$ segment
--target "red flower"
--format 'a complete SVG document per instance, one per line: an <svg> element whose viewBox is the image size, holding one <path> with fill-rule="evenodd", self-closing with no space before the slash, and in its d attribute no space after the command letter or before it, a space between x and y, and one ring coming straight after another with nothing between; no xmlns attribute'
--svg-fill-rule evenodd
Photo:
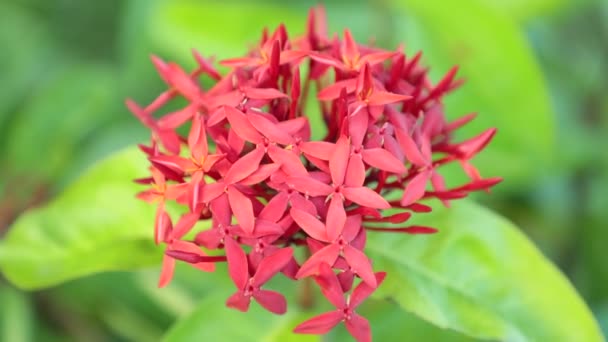
<svg viewBox="0 0 608 342"><path fill-rule="evenodd" d="M355 288L346 301L339 280L327 264L322 264L320 268L320 275L314 278L320 287L323 294L337 309L312 318L302 323L293 330L298 333L311 334L325 334L342 321L347 329L354 338L360 342L371 341L371 330L368 321L364 318L356 313L355 310L375 289L363 281ZM375 280L378 284L382 283L386 275L384 272L374 274Z"/></svg>
<svg viewBox="0 0 608 342"><path fill-rule="evenodd" d="M212 63L194 52L198 67L189 74L176 64L153 57L152 62L169 88L143 108L128 99L127 106L142 123L151 130L151 146L139 146L149 159L151 176L136 181L151 187L137 195L140 199L158 203L153 239L166 247L159 285L164 287L172 277L176 259L211 272L215 262L227 262L230 276L238 290L226 301L228 307L247 312L252 298L269 311L280 315L287 310L283 294L263 289L264 284L279 273L295 280L313 276L324 295L338 309L314 318L297 327L295 332L323 334L341 321L358 341L371 340L370 324L354 311L383 281L386 274L374 271L374 265L366 254L366 234L382 232L417 234L436 233L438 228L406 224L411 216L432 210L420 201L432 198L442 201L445 205L474 191L487 190L499 182L500 178L482 178L470 160L488 145L496 131L491 128L475 137L459 142L453 139L454 132L474 118L472 113L450 123L445 118L442 98L460 84L454 67L436 85L432 84L420 63L421 53L407 58L400 50L386 51L356 43L349 30L344 30L344 39L328 39L323 7L311 9L305 36L291 40L283 24L270 35L265 30L259 44L247 56L228 59L219 62L232 68L224 77L216 71ZM313 127L305 115L312 81L320 91L317 97L326 134L323 139L311 141ZM471 181L448 189L441 174L442 165L459 163ZM172 201L184 209L175 226L164 207ZM179 97L187 104L176 111L162 112L165 104ZM204 74L216 83L203 87L197 79ZM308 257L294 257L294 248L305 249ZM301 63L308 63L308 74L300 75ZM195 225L200 220L211 220L211 225ZM183 126L189 126L189 134L183 135Z"/></svg>

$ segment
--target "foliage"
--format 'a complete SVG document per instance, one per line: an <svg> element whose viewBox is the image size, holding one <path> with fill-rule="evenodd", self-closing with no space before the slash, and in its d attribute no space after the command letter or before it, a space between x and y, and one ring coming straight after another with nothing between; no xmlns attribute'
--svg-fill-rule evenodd
<svg viewBox="0 0 608 342"><path fill-rule="evenodd" d="M586 300L606 332L608 300L606 257L601 242L606 238L608 175L608 156L603 152L608 124L607 80L608 5L602 0L573 1L557 0L512 1L470 0L459 2L398 0L378 2L326 1L332 33L349 26L360 41L375 33L378 45L392 49L402 40L409 55L423 49L434 82L456 62L468 81L446 106L453 118L477 110L479 126L471 126L466 136L491 126L499 127L496 143L478 162L483 174L507 179L492 195L476 198L514 223L476 204L466 203L423 216L419 224L435 224L442 232L429 237L370 236L369 248L378 269L391 269L383 292L364 304L360 312L370 318L376 341L405 336L412 340L470 341L477 339L522 340L603 340L578 293ZM243 42L254 42L262 27L284 23L302 28L309 4L296 2L286 5L281 1L241 2L142 0L87 3L20 0L0 4L0 43L6 48L0 56L0 77L6 86L0 97L0 230L7 233L0 243L0 269L7 281L0 280L0 340L25 341L104 340L166 340L225 333L214 328L214 316L248 324L269 340L287 340L296 323L313 315L298 298L301 289L289 294L290 316L254 315L260 323L231 310L209 311L207 307L221 308L217 287L228 286L225 277L199 273L181 264L171 285L161 291L155 287L161 250L154 248L149 231L154 209L132 199L138 188L129 179L143 175L146 166L133 149L104 157L145 138L145 133L121 104L127 94L142 102L151 101L162 85L147 58L151 53L187 64L191 46L206 54L216 51L218 59L245 52ZM348 333L342 328L329 334L327 340L344 340ZM463 176L455 169L447 183L460 184ZM521 229L539 246L542 254L517 230ZM542 256L546 255L568 276L568 280ZM269 288L286 289L290 284L271 282ZM317 301L314 311L330 309Z"/></svg>

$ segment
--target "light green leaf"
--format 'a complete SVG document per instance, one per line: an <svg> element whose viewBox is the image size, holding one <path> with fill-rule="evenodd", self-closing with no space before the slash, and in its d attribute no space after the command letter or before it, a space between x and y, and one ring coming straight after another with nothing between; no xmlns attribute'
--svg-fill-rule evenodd
<svg viewBox="0 0 608 342"><path fill-rule="evenodd" d="M511 0L507 1L501 0L484 0L485 3L496 8L497 10L506 12L519 21L525 21L543 15L550 14L567 6L565 5L572 5L569 1L563 0ZM579 2L587 2L583 0Z"/></svg>
<svg viewBox="0 0 608 342"><path fill-rule="evenodd" d="M20 178L29 176L48 181L58 178L74 156L79 145L85 137L95 131L104 120L113 116L108 105L114 101L113 69L104 65L73 65L68 69L60 69L54 78L40 86L34 93L31 101L17 114L9 128L6 151L0 156L0 160L10 175Z"/></svg>
<svg viewBox="0 0 608 342"><path fill-rule="evenodd" d="M380 233L369 233L367 249L376 269L388 271L387 279L377 292L377 297L391 297L403 308L443 328L449 328L477 338L511 341L603 341L597 324L585 304L568 281L533 245L512 223L482 207L465 201L460 201L448 209L436 205L432 214L418 215L411 224L434 226L440 229L438 234L427 236L416 236Z"/></svg>
<svg viewBox="0 0 608 342"><path fill-rule="evenodd" d="M190 50L195 47L205 56L215 56L219 58L225 58L234 57L245 54L249 48L258 42L263 28L268 27L271 31L281 23L285 23L291 34L302 33L305 27L306 13L297 13L280 4L251 2L227 2L180 0L178 1L160 1L153 11L148 22L151 36L156 46L162 48L163 52L182 57L182 60L192 60Z"/></svg>
<svg viewBox="0 0 608 342"><path fill-rule="evenodd" d="M410 54L419 50L423 51L423 62L431 68L431 76L435 82L454 65L460 65L459 76L467 80L465 85L446 97L446 112L452 119L470 112L478 112L479 116L473 122L462 129L458 137L463 139L480 133L490 127L498 127L498 133L492 143L475 161L484 176L504 176L510 184L523 183L534 179L551 160L554 150L554 124L546 86L538 64L523 33L514 21L507 14L500 12L479 0L445 1L439 5L435 2L423 0L402 0L393 2L400 13L407 17L397 17L398 40L404 41Z"/></svg>
<svg viewBox="0 0 608 342"><path fill-rule="evenodd" d="M33 321L34 317L31 303L25 294L6 286L0 286L0 319L0 341L22 342L33 341Z"/></svg>
<svg viewBox="0 0 608 342"><path fill-rule="evenodd" d="M119 153L99 163L90 169L75 183L46 207L33 210L21 216L10 229L4 240L0 241L0 268L8 279L20 288L33 289L45 287L92 273L111 270L126 270L159 263L161 254L153 243L152 234L154 207L134 198L135 193L143 189L131 180L147 175L145 157L141 152L134 148Z"/></svg>
<svg viewBox="0 0 608 342"><path fill-rule="evenodd" d="M368 299L356 311L370 321L372 332L372 341L394 341L400 339L408 341L429 341L452 342L471 342L476 340L448 329L442 329L413 315L400 308L396 303L384 300ZM342 323L328 334L326 341L348 341L352 339Z"/></svg>
<svg viewBox="0 0 608 342"><path fill-rule="evenodd" d="M297 324L305 320L305 316L297 312L297 308L290 306L287 313L281 316L273 315L262 308L256 303L252 303L249 311L245 313L232 309L226 308L225 303L226 299L231 295L230 291L219 290L210 294L198 304L197 308L190 314L179 320L168 332L162 341L169 342L204 340L214 341L269 342L293 342L320 341L318 336L292 334L291 332Z"/></svg>

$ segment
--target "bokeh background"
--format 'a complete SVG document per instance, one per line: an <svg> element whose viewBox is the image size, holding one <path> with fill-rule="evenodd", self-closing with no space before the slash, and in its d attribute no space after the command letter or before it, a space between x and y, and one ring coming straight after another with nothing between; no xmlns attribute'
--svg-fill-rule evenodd
<svg viewBox="0 0 608 342"><path fill-rule="evenodd" d="M435 81L454 64L460 64L460 76L469 81L446 102L447 110L453 118L472 111L480 112L476 124L469 128L468 134L490 126L499 127L498 138L477 162L485 176L503 176L506 180L489 195L476 196L477 200L515 222L570 279L591 308L607 334L608 328L608 254L605 247L608 236L608 0L555 0L371 1L325 1L331 30L336 33L349 26L359 41L372 41L381 47L394 48L402 41L409 54L422 49ZM284 20L291 35L303 32L308 7L315 2L251 1L120 0L92 1L64 0L1 0L0 13L0 237L7 232L16 218L30 208L42 206L59 193L91 164L117 150L145 140L148 134L123 106L126 96L146 104L164 88L148 57L152 53L192 68L190 47L219 59L243 53L255 42L263 26L273 27ZM64 341L149 341L158 340L177 318L191 311L207 285L185 268L170 288L156 291L157 269L99 274L41 291L21 292L0 278L0 341ZM435 329L403 313L412 330L432 335Z"/></svg>

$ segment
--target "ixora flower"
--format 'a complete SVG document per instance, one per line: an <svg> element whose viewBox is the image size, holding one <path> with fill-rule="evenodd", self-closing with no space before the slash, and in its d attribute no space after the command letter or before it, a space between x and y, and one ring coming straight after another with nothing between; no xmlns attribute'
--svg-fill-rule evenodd
<svg viewBox="0 0 608 342"><path fill-rule="evenodd" d="M152 131L150 146L140 146L150 162L150 177L136 180L152 187L138 195L142 200L158 203L154 232L155 243L166 245L159 287L168 285L177 259L207 272L214 272L216 262L226 262L237 291L226 301L228 307L247 312L252 299L271 312L281 314L288 310L284 294L264 289L264 284L279 274L297 280L314 279L327 299L336 309L308 320L295 328L296 333L323 334L342 321L357 341L371 341L371 331L367 320L356 313L356 309L390 274L375 271L372 260L365 254L366 234L382 232L425 234L436 232L436 228L406 225L411 215L432 210L419 201L434 197L448 205L449 201L467 196L472 191L487 190L501 180L497 178L482 178L469 161L487 145L495 134L495 128L464 141L452 141L453 132L473 119L473 114L448 123L445 118L442 97L460 85L454 68L435 85L430 81L424 68L419 65L420 54L409 57L399 50L389 51L356 43L347 29L342 36L327 37L323 7L310 10L306 34L291 40L283 24L270 34L265 30L258 46L245 57L223 60L218 63L230 69L223 77L209 60L194 52L198 67L189 74L176 64L152 57L153 63L169 88L148 106L141 107L129 99L127 105L137 118ZM471 180L457 188L447 188L439 171L441 165L458 162ZM184 212L174 225L164 206L170 201L182 205ZM165 104L181 96L188 105L176 111L159 114ZM314 85L317 89L317 104L313 106L307 99ZM199 231L194 228L199 220L211 220L211 225ZM203 88L198 81L203 76L214 82L210 88ZM312 131L327 132L322 139L311 141Z"/></svg>

